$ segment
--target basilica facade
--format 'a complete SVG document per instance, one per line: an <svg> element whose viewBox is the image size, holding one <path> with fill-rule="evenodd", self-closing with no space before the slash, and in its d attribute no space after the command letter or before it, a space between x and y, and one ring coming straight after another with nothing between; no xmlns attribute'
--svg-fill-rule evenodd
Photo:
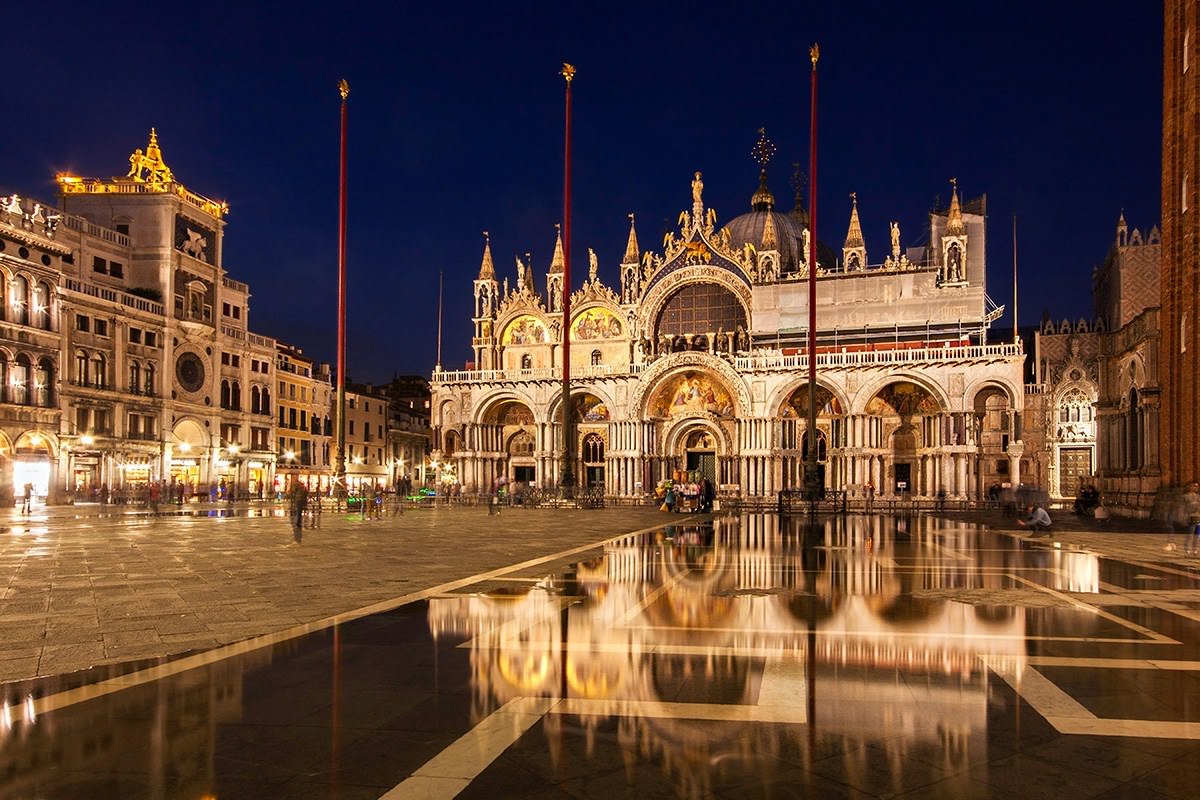
<svg viewBox="0 0 1200 800"><path fill-rule="evenodd" d="M663 479L708 477L725 498L772 498L779 490L801 487L808 447L814 447L826 490L889 496L983 498L991 484L1020 482L1023 347L1018 343L988 343L988 328L1002 313L986 296L985 198L962 203L955 185L949 207L931 213L919 247L902 248L898 223L890 223L890 252L870 262L854 195L841 255L822 244L810 265L808 218L801 205L786 213L777 209L763 169L748 212L721 226L705 202L700 172L692 180L691 204L657 250L641 250L632 218L616 287L600 280L598 256L589 249L589 275L570 298L570 319L564 321L562 236L557 242L542 294L535 285L532 266L517 259L515 283L498 277L489 242L474 284L473 361L463 370L435 370L433 377L434 458L443 466L441 479L467 493L489 491L500 479L549 489L558 485L562 450L562 325L569 327L575 469L580 485L613 499L642 499ZM816 270L816 353L807 348L809 271ZM810 435L806 422L809 391L816 392L817 430ZM816 357L816 386L808 384L809 357Z"/></svg>

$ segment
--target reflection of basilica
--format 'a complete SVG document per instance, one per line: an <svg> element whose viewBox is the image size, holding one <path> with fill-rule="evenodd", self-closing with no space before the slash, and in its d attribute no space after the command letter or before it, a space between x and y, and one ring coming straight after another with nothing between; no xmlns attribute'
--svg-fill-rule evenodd
<svg viewBox="0 0 1200 800"><path fill-rule="evenodd" d="M874 743L896 757L919 738L944 747L948 758L967 758L963 742L986 733L988 694L983 658L1018 675L1024 670L1026 619L1023 608L978 606L913 596L930 589L1000 589L1010 555L996 549L961 558L954 530L934 530L928 519L838 518L814 528L781 529L778 517L720 517L710 526L670 526L651 536L630 536L607 545L601 557L577 565L565 580L546 578L522 594L479 594L430 601L430 627L436 637L467 637L470 649L474 714L480 719L517 697L558 697L562 708L545 718L546 734L553 739L568 716L588 730L616 724L621 745L629 754L652 755L685 787L703 786L716 765L732 758L764 768L773 754L805 748L811 725L822 734L857 744ZM711 722L715 719L756 723L747 728Z"/></svg>
<svg viewBox="0 0 1200 800"><path fill-rule="evenodd" d="M637 498L680 469L701 472L727 496L764 497L800 484L809 442L807 432L808 216L798 205L790 214L777 211L764 171L748 212L720 227L695 182L691 210L681 213L679 231L666 234L661 252L641 252L632 223L616 289L602 283L594 271L571 297L571 361L578 432L576 473L612 497ZM962 203L954 186L949 207L930 214L924 246L900 249L898 224L892 223L892 250L881 263L869 264L855 199L841 258L822 245L817 262L817 455L827 488L852 491L872 485L877 493L981 499L992 482L1020 481L1023 347L1019 344L987 344L986 329L1000 315L985 293L985 199ZM436 371L433 377L435 456L453 465L466 493L487 489L500 476L548 487L557 484L561 438L562 287L564 260L560 234L547 275L545 295L535 291L532 268L519 260L516 285L498 280L489 242L474 287L474 360L462 371Z"/></svg>

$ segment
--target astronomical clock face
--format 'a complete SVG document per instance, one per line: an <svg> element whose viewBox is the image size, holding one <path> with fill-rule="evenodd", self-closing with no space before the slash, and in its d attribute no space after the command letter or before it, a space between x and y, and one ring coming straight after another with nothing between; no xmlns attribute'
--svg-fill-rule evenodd
<svg viewBox="0 0 1200 800"><path fill-rule="evenodd" d="M176 362L176 377L179 384L185 391L192 393L198 392L203 388L205 379L205 367L203 362L195 353L185 352L179 356Z"/></svg>

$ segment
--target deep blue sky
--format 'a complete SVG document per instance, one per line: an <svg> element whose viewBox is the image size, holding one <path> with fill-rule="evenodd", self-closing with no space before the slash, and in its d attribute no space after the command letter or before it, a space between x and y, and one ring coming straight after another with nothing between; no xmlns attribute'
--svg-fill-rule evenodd
<svg viewBox="0 0 1200 800"><path fill-rule="evenodd" d="M992 338L1012 336L1011 216L1018 215L1022 322L1091 316L1090 270L1103 259L1122 207L1131 225L1147 229L1160 220L1161 12L1159 3L1017 2L1000 3L694 3L405 3L15 4L6 11L0 189L52 199L55 171L106 177L125 173L130 153L155 125L167 164L189 189L230 203L223 262L232 277L251 283L251 327L329 361L335 356L338 78L350 81L349 372L357 380L385 380L395 373L429 373L435 360L438 272L445 271L444 367L460 367L470 356L471 287L488 229L500 275L514 276L513 255L530 251L541 290L562 209L563 60L575 63L573 259L576 286L586 276L586 247L599 252L601 278L616 287L630 212L636 212L642 248L656 247L690 200L690 175L703 170L706 202L722 223L748 209L758 173L749 153L761 125L778 146L770 187L787 211L791 162L808 162L809 42L821 43L818 235L839 249L846 230L849 191L856 191L872 262L883 256L891 218L900 220L905 245L917 242L934 199L948 200L950 176L970 198L986 191L989 199L989 295L1009 308Z"/></svg>

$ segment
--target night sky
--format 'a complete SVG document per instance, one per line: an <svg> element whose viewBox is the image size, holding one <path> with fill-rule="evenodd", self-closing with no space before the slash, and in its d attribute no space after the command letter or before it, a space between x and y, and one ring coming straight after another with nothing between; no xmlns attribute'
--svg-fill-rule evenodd
<svg viewBox="0 0 1200 800"><path fill-rule="evenodd" d="M791 163L808 161L810 42L821 43L817 236L840 251L855 190L872 264L881 260L888 245L888 220L899 220L905 247L925 242L928 209L948 201L952 176L965 197L989 195L988 294L1009 309L990 335L994 341L1012 336L1012 216L1018 215L1021 323L1092 316L1090 272L1105 257L1119 212L1144 231L1160 221L1162 7L1158 3L1021 2L997 3L726 3L541 3L13 4L6 9L0 190L52 200L57 171L104 178L126 173L129 155L156 126L165 161L189 189L230 203L223 266L252 287L250 327L327 361L335 357L339 78L350 81L348 367L353 380L382 381L396 374L429 373L435 363L439 269L446 285L442 365L459 369L470 357L471 282L479 268L484 230L490 231L499 277L515 280L514 255L532 252L538 290L543 288L562 206L563 60L575 64L573 270L576 288L586 276L588 246L600 255L600 277L615 288L632 211L643 250L657 246L690 200L691 175L703 171L705 201L723 224L748 209L758 176L750 151L762 126L779 149L768 175L781 210L791 210Z"/></svg>

